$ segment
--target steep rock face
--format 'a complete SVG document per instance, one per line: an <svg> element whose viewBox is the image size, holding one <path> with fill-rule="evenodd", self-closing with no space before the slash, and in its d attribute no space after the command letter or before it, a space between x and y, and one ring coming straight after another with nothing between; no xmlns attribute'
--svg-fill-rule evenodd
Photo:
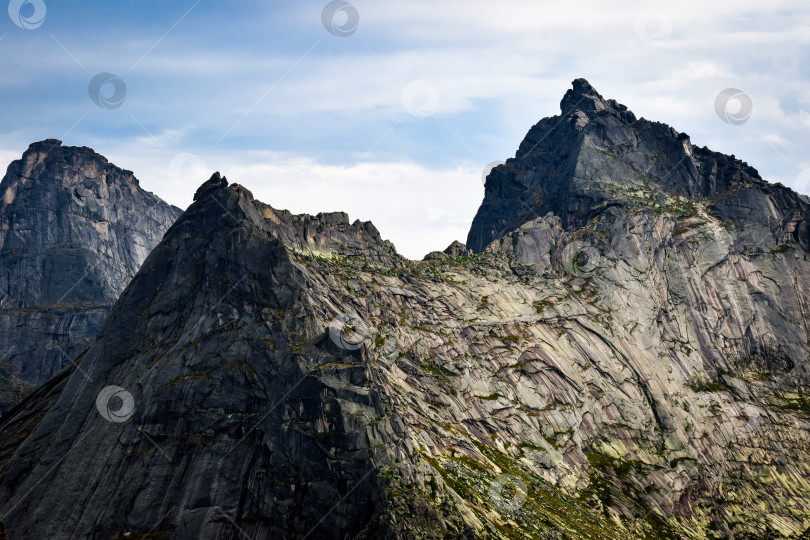
<svg viewBox="0 0 810 540"><path fill-rule="evenodd" d="M0 185L0 343L0 415L18 401L22 391L45 382L78 354L96 334L113 304L146 257L181 211L140 188L131 172L119 169L88 148L63 147L56 139L31 144L21 159L12 163Z"/></svg>
<svg viewBox="0 0 810 540"><path fill-rule="evenodd" d="M388 463L399 450L391 444L396 428L386 416L373 373L363 361L363 352L342 350L324 336L305 286L309 275L294 256L350 255L392 264L398 258L370 223L349 224L345 213L294 216L254 201L248 191L216 175L199 189L193 204L167 234L119 300L97 340L68 379L57 382L61 390L34 433L59 430L62 450L42 457L38 445L17 447L5 486L20 494L39 473L56 474L63 488L12 503L17 507L3 512L11 534L51 537L96 534L103 538L164 531L181 538L212 538L240 533L273 537L310 532L342 538L357 534L384 499L374 480L379 474L374 465ZM117 424L104 419L94 407L100 389L111 383L132 391L135 420ZM81 508L61 495L60 490L81 494ZM49 464L45 469L27 460L35 455ZM26 408L8 422L15 423L30 413Z"/></svg>
<svg viewBox="0 0 810 540"><path fill-rule="evenodd" d="M532 127L520 145L515 157L492 169L486 180L486 195L468 234L467 245L478 253L491 242L534 218L551 212L560 217L566 230L575 230L625 196L622 191L651 181L671 195L709 202L714 217L739 223L756 223L758 232L769 228L772 234L761 236L741 230L735 237L738 248L746 244L763 246L781 240L773 235L787 233L806 250L810 244L808 217L810 201L783 186L770 184L762 180L756 170L740 160L692 145L689 136L661 123L636 118L625 106L603 98L585 79L577 79L561 101L561 114L542 120Z"/></svg>
<svg viewBox="0 0 810 540"><path fill-rule="evenodd" d="M766 183L729 158L712 158L742 172L731 188L706 197L639 168L592 137L593 153L610 160L574 165L586 173L571 180L572 193L559 191L560 205L539 216L543 205L503 196L519 192L513 184L489 180L479 223L496 202L518 224L471 253L458 243L420 263L400 258L369 223L349 223L344 213L296 216L255 201L247 190L216 175L200 188L192 205L157 246L119 300L99 336L80 361L36 391L0 423L0 513L10 538L38 537L307 538L770 538L807 536L810 523L807 290L810 268L801 234L803 199L789 190ZM569 107L585 127L614 110L627 119L632 114L579 82L562 103L582 93ZM570 140L558 133L538 161L552 162ZM750 212L752 201L765 202L782 217L769 220ZM590 183L589 199L576 190L579 183Z"/></svg>

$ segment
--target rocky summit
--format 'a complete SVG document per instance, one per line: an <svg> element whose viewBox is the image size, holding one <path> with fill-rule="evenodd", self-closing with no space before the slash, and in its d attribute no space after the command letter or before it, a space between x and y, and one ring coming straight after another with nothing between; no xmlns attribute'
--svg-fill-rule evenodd
<svg viewBox="0 0 810 540"><path fill-rule="evenodd" d="M641 119L579 79L561 101L561 114L535 124L513 158L492 170L466 246L456 243L417 262L402 258L370 223L351 222L345 214L294 215L259 202L244 188L215 174L147 258L86 351L0 421L0 517L10 538L397 538L602 539L807 538L810 533L810 411L807 313L810 308L807 197L765 181L745 162L698 147L671 127Z"/></svg>
<svg viewBox="0 0 810 540"><path fill-rule="evenodd" d="M60 141L51 139L31 144L20 160L13 161L0 185L0 416L20 400L22 394L47 381L82 351L95 336L110 309L151 250L181 212L140 187L132 172L119 169L89 148L65 147Z"/></svg>

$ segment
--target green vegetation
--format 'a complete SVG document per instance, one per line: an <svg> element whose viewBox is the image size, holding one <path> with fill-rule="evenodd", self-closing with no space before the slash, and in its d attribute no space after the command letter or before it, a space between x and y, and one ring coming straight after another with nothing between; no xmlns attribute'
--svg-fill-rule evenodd
<svg viewBox="0 0 810 540"><path fill-rule="evenodd" d="M681 198L677 198L662 207L662 211L676 216L681 219L689 217L697 216L699 212L698 208L692 200Z"/></svg>
<svg viewBox="0 0 810 540"><path fill-rule="evenodd" d="M788 244L782 244L777 247L770 252L773 253L784 253L792 251L795 249L792 245Z"/></svg>
<svg viewBox="0 0 810 540"><path fill-rule="evenodd" d="M655 488L650 485L644 485L647 471L651 469L656 470L664 468L656 464L648 464L638 460L615 458L599 452L589 452L586 456L591 467L589 487L579 493L579 499L596 510L600 510L607 520L613 516L611 509L617 502L622 501L622 506L632 508L636 519L634 530L639 537L650 540L665 540L682 537L672 523L664 520L658 513L648 507L643 501L642 496Z"/></svg>
<svg viewBox="0 0 810 540"><path fill-rule="evenodd" d="M687 461L691 461L695 462L698 461L694 458L687 456L683 456L670 460L669 464L670 468L675 468L679 463Z"/></svg>
<svg viewBox="0 0 810 540"><path fill-rule="evenodd" d="M725 375L730 375L730 373L724 370L720 370L718 373L719 379L708 379L705 373L696 374L688 385L691 390L695 392L716 392L731 391L730 387L723 381L722 376Z"/></svg>
<svg viewBox="0 0 810 540"><path fill-rule="evenodd" d="M559 449L563 446L558 442L558 438L562 435L565 435L573 433L572 431L554 431L552 435L546 435L544 432L542 435L543 439L551 446L555 449Z"/></svg>
<svg viewBox="0 0 810 540"><path fill-rule="evenodd" d="M544 310L548 307L553 305L553 302L548 300L544 299L542 300L536 301L532 304L535 309L537 314L542 314Z"/></svg>
<svg viewBox="0 0 810 540"><path fill-rule="evenodd" d="M675 236L682 234L694 229L699 228L707 223L704 221L697 221L697 222L686 225L673 231L672 235Z"/></svg>
<svg viewBox="0 0 810 540"><path fill-rule="evenodd" d="M709 382L698 384L690 384L689 387L695 392L715 392L728 391L729 387L725 383L721 381L709 381Z"/></svg>
<svg viewBox="0 0 810 540"><path fill-rule="evenodd" d="M475 459L451 447L446 454L435 456L422 455L447 486L460 496L485 527L484 537L507 539L524 539L619 540L675 538L669 526L657 516L648 512L636 520L620 520L600 508L594 509L589 501L568 495L530 471L520 457L514 457L473 437L468 437L481 457ZM649 466L638 462L618 462L618 470L639 470ZM523 442L518 448L524 460L528 457L524 452L540 452L542 448ZM611 469L615 465L607 458L600 461L597 457L595 464ZM600 485L601 493L609 489Z"/></svg>
<svg viewBox="0 0 810 540"><path fill-rule="evenodd" d="M600 147L595 147L597 151L598 151L603 154L608 156L613 160L615 161L619 159L619 156L614 152L608 149L598 148Z"/></svg>
<svg viewBox="0 0 810 540"><path fill-rule="evenodd" d="M798 411L806 413L810 413L810 394L802 392L784 392L776 395L778 401L772 404L779 408L790 411Z"/></svg>
<svg viewBox="0 0 810 540"><path fill-rule="evenodd" d="M493 393L486 395L478 395L474 396L479 399L491 401L503 397L501 394L496 392L497 393Z"/></svg>
<svg viewBox="0 0 810 540"><path fill-rule="evenodd" d="M420 366L422 370L433 375L441 377L457 377L459 374L449 370L442 366L427 362L422 362Z"/></svg>

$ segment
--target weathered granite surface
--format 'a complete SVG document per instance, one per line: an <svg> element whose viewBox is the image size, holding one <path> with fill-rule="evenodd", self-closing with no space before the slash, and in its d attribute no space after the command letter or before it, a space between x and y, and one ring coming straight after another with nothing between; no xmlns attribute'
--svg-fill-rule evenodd
<svg viewBox="0 0 810 540"><path fill-rule="evenodd" d="M691 146L669 128L639 120L579 80L563 101L563 114L547 136L532 129L521 149L542 139L543 152L519 152L537 171L517 159L493 170L471 234L473 254L458 244L418 262L401 258L370 223L350 222L344 213L294 216L254 200L247 190L216 175L198 190L195 201L153 250L106 320L97 340L71 365L0 421L0 515L11 538L675 538L792 538L810 535L810 406L808 365L806 199L781 186L768 184L743 163ZM559 177L537 173L555 166Z"/></svg>
<svg viewBox="0 0 810 540"><path fill-rule="evenodd" d="M148 254L181 211L141 188L131 172L119 169L90 149L62 146L60 141L51 139L32 144L22 157L10 165L0 185L0 416L20 400L22 394L43 383L70 362L95 336L109 310Z"/></svg>

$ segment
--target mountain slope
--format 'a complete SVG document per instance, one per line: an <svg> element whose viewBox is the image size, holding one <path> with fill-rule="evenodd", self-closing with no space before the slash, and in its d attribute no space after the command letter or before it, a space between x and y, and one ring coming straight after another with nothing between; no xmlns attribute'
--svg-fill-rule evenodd
<svg viewBox="0 0 810 540"><path fill-rule="evenodd" d="M19 161L12 162L0 185L0 348L0 415L20 399L20 393L45 382L78 354L95 335L116 299L180 211L140 188L131 172L119 169L88 148L66 147L54 139L32 144Z"/></svg>
<svg viewBox="0 0 810 540"><path fill-rule="evenodd" d="M531 158L548 163L577 137L572 177L536 177L545 200L562 184L554 204L519 197L519 181L531 175L495 169L473 228L484 232L474 254L457 245L418 263L401 258L370 223L349 223L345 214L293 215L254 200L247 190L216 175L198 190L194 202L154 249L120 298L96 340L79 361L31 395L0 424L0 513L10 537L323 538L798 538L810 528L807 290L810 268L802 238L803 199L788 189L768 184L733 159L714 157L718 171L735 169L728 187L705 196L639 165L648 161L587 127L617 121L623 129L642 129L622 106L600 99L611 107L563 105L562 123L574 130L547 134L548 150ZM661 170L676 170L681 154L658 152ZM751 202L767 201L773 219L750 213ZM596 94L584 81L575 81L573 93ZM498 205L507 224L486 215ZM658 148L649 134L637 147Z"/></svg>

